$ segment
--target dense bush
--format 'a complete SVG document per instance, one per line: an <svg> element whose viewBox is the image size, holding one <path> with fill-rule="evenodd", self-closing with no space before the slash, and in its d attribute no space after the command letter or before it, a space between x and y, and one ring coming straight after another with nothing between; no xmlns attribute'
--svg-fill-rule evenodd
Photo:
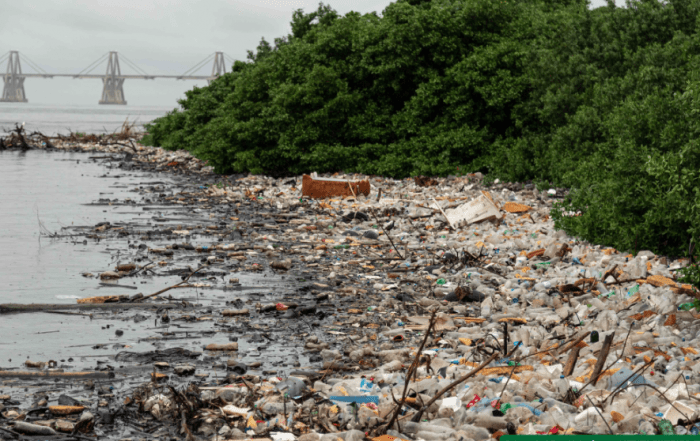
<svg viewBox="0 0 700 441"><path fill-rule="evenodd" d="M698 112L700 108L700 34L696 31L700 0L630 1L624 9L610 5L591 10L585 0L399 0L385 8L382 15L350 13L342 17L323 4L309 15L297 10L292 19L292 34L268 44L265 40L229 73L205 88L189 91L178 109L150 125L147 142L171 149L184 148L215 166L218 172L245 171L282 175L313 171L352 171L401 177L418 174L445 175L480 169L503 179L547 181L572 188L571 195L553 210L557 225L578 236L626 250L646 249L682 255L692 237L700 240L700 161ZM563 216L567 212L580 212L581 216Z"/></svg>

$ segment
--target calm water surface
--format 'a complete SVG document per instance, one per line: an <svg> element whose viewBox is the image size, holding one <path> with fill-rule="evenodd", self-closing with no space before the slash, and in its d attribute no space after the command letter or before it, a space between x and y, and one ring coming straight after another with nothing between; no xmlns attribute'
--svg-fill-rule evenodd
<svg viewBox="0 0 700 441"><path fill-rule="evenodd" d="M128 117L130 123L136 122L137 127L142 128L143 124L148 123L172 110L175 106L165 107L113 106L102 105L84 106L54 105L38 105L30 103L0 103L0 130L13 128L15 123L25 122L25 128L29 131L40 131L46 135L65 134L71 132L98 133L111 133L119 129Z"/></svg>
<svg viewBox="0 0 700 441"><path fill-rule="evenodd" d="M103 221L115 221L133 219L135 214L120 214L126 207L85 206L100 198L122 198L133 196L127 188L145 180L136 173L116 178L120 171L110 171L101 165L88 161L88 154L38 151L25 152L0 152L0 256L0 274L2 274L3 286L0 290L0 303L74 303L76 298L102 294L95 292L96 280L82 277L83 272L100 273L114 266L106 245L91 240L83 244L84 237L69 239L52 239L41 235L40 222L47 230L61 234L70 234L62 227L79 225L92 226Z"/></svg>

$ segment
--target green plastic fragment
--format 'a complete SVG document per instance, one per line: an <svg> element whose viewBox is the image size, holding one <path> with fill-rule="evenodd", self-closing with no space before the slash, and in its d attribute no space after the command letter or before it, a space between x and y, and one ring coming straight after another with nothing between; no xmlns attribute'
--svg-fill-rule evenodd
<svg viewBox="0 0 700 441"><path fill-rule="evenodd" d="M510 403L506 403L501 405L500 410L503 414L506 414L507 410L513 407L511 405Z"/></svg>
<svg viewBox="0 0 700 441"><path fill-rule="evenodd" d="M695 305L691 302L692 303L684 303L680 305L679 305L678 309L684 311L689 311L694 308Z"/></svg>
<svg viewBox="0 0 700 441"><path fill-rule="evenodd" d="M441 278L439 279L438 279L436 283L439 285L443 285L447 283L446 282L445 279Z"/></svg>
<svg viewBox="0 0 700 441"><path fill-rule="evenodd" d="M673 435L675 434L675 430L671 422L670 421L666 419L662 419L662 420L658 422L658 427L662 435Z"/></svg>

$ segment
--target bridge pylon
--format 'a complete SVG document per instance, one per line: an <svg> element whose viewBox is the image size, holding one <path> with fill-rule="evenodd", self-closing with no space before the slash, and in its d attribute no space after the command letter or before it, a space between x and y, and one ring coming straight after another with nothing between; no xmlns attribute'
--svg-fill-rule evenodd
<svg viewBox="0 0 700 441"><path fill-rule="evenodd" d="M27 102L24 87L24 81L26 77L22 75L20 59L18 51L10 51L9 57L7 63L7 71L3 77L4 83L3 93L0 102Z"/></svg>
<svg viewBox="0 0 700 441"><path fill-rule="evenodd" d="M124 78L119 78L121 74L118 55L117 51L110 51L107 68L106 75L103 79L103 90L101 99L98 104L126 105L123 88Z"/></svg>
<svg viewBox="0 0 700 441"><path fill-rule="evenodd" d="M226 73L224 57L224 52L215 52L214 62L211 75L213 77L219 77ZM212 80L207 80L210 85Z"/></svg>

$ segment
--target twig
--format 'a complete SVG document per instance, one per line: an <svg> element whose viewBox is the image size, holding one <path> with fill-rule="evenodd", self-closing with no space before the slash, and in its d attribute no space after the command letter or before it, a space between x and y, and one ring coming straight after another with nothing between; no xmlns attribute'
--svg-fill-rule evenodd
<svg viewBox="0 0 700 441"><path fill-rule="evenodd" d="M609 431L612 436L613 432L611 428L601 413L597 406L596 407L587 395L586 394L586 398L589 402L596 410L597 412L608 428Z"/></svg>
<svg viewBox="0 0 700 441"><path fill-rule="evenodd" d="M4 428L5 427L0 427L0 431L1 430L5 432L9 433L13 435L21 438L22 436L21 434L10 429Z"/></svg>
<svg viewBox="0 0 700 441"><path fill-rule="evenodd" d="M412 375L414 370L417 369L421 354L424 347L436 322L436 311L433 311L430 321L428 329L420 346L416 353L416 357L410 367L405 378L404 388L400 404L394 412L390 421L384 428L380 429L380 433L385 434L388 429L392 427L405 402L411 375Z"/></svg>
<svg viewBox="0 0 700 441"><path fill-rule="evenodd" d="M556 351L558 356L566 352L572 348L577 345L590 334L590 330L581 335L573 341L564 346L559 350Z"/></svg>
<svg viewBox="0 0 700 441"><path fill-rule="evenodd" d="M652 360L647 363L638 369L629 376L613 391L606 397L605 401L606 401L611 397L619 390L620 390L625 383L632 378L638 375L649 366L654 363L654 360ZM612 405L612 401L611 399L611 403ZM614 401L614 396L613 399Z"/></svg>
<svg viewBox="0 0 700 441"><path fill-rule="evenodd" d="M401 260L404 260L404 258L398 250L391 237L386 231L381 223L378 219L372 207L368 207L378 225L379 225L387 238L388 238L397 254ZM348 181L348 185L354 197L356 198L356 196L354 190Z"/></svg>
<svg viewBox="0 0 700 441"><path fill-rule="evenodd" d="M427 409L444 394L455 387L468 379L473 376L484 368L494 360L499 354L499 352L494 352L491 356L478 367L455 381L441 390L420 410L418 412L416 416L414 416L413 421L419 421L422 416L423 412Z"/></svg>
<svg viewBox="0 0 700 441"><path fill-rule="evenodd" d="M439 210L443 215L445 218L447 222L447 223L452 230L455 230L446 214L435 199L434 197L433 200L435 204Z"/></svg>
<svg viewBox="0 0 700 441"><path fill-rule="evenodd" d="M500 401L512 376L513 376L514 372L517 367L517 364L514 364L512 369L506 382L499 396L499 401Z"/></svg>
<svg viewBox="0 0 700 441"><path fill-rule="evenodd" d="M683 415L685 419L690 421L690 418L673 404L665 395L663 392L662 392L656 387L650 384L631 384L626 387L649 387L658 392L664 399L668 403L677 411L682 415ZM616 391L615 394L619 393L621 391Z"/></svg>
<svg viewBox="0 0 700 441"><path fill-rule="evenodd" d="M208 265L204 265L196 270L190 274L184 279L181 282L169 287L163 289L155 293L143 297L137 300L141 301L161 294L171 289L176 288L188 282L189 279L195 274L201 270L207 267L208 267Z"/></svg>

